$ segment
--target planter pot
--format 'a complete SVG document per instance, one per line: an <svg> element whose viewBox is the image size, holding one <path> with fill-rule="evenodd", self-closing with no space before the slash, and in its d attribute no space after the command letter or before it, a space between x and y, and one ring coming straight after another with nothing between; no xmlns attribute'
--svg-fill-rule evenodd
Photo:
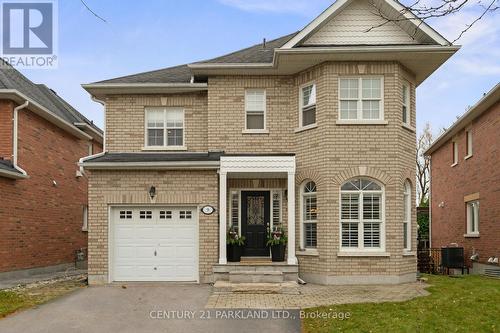
<svg viewBox="0 0 500 333"><path fill-rule="evenodd" d="M242 254L242 246L236 245L227 245L227 261L230 262L240 262Z"/></svg>
<svg viewBox="0 0 500 333"><path fill-rule="evenodd" d="M284 244L280 244L278 245L272 245L271 247L272 261L275 262L281 262L285 261L285 246Z"/></svg>

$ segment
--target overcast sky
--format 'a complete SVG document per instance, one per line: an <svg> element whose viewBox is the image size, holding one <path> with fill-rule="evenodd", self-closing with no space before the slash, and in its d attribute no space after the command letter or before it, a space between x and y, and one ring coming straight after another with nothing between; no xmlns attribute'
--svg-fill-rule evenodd
<svg viewBox="0 0 500 333"><path fill-rule="evenodd" d="M217 56L261 42L263 38L272 39L301 29L330 5L332 0L146 0L137 1L85 0L93 10L106 19L108 23L102 22L85 9L79 0L59 0L59 66L57 70L22 70L32 81L46 84L101 127L103 123L103 111L101 106L91 101L89 95L81 88L80 84L197 61ZM417 125L420 130L426 122L430 122L435 131L448 126L471 105L500 80L500 34L499 13L483 18L457 43L464 46L458 53L420 86L417 91ZM477 17L477 8L468 7L457 15L434 20L431 25L450 40L454 40L467 23Z"/></svg>

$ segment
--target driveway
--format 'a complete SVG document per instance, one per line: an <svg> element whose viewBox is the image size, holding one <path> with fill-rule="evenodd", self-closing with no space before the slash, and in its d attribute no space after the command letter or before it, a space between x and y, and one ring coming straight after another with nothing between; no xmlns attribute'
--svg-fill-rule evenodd
<svg viewBox="0 0 500 333"><path fill-rule="evenodd" d="M300 321L296 310L287 311L277 310L227 310L205 309L212 287L205 285L180 285L174 284L156 285L134 285L128 284L125 289L120 286L90 287L77 291L36 308L20 312L0 320L0 333L33 332L39 333L78 332L123 332L222 332L300 332ZM279 319L285 316L291 319Z"/></svg>

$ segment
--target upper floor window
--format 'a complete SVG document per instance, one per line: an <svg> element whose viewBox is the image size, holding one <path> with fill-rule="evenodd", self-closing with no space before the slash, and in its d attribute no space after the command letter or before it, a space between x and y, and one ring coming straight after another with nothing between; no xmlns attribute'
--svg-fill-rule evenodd
<svg viewBox="0 0 500 333"><path fill-rule="evenodd" d="M466 133L466 158L467 158L471 157L473 152L472 147L472 134L471 130L467 130Z"/></svg>
<svg viewBox="0 0 500 333"><path fill-rule="evenodd" d="M346 182L341 188L341 205L340 212L341 234L341 248L345 250L380 250L384 247L383 242L384 219L383 216L383 194L382 187L373 181L365 178L358 178Z"/></svg>
<svg viewBox="0 0 500 333"><path fill-rule="evenodd" d="M402 88L402 121L404 125L410 126L411 121L410 102L410 87L408 83L403 83Z"/></svg>
<svg viewBox="0 0 500 333"><path fill-rule="evenodd" d="M466 206L467 208L467 234L471 235L475 235L479 234L479 201L470 201L472 202L467 202Z"/></svg>
<svg viewBox="0 0 500 333"><path fill-rule="evenodd" d="M316 123L316 84L308 84L310 85L303 86L300 90L300 126L305 127Z"/></svg>
<svg viewBox="0 0 500 333"><path fill-rule="evenodd" d="M456 166L454 165L458 164L458 143L457 141L453 141L452 144L452 162L453 160L452 166Z"/></svg>
<svg viewBox="0 0 500 333"><path fill-rule="evenodd" d="M146 108L146 143L147 147L184 147L184 110L176 108L155 108Z"/></svg>
<svg viewBox="0 0 500 333"><path fill-rule="evenodd" d="M308 181L303 184L301 191L302 201L302 212L301 216L302 220L302 248L317 248L317 207L316 184L312 181Z"/></svg>
<svg viewBox="0 0 500 333"><path fill-rule="evenodd" d="M246 130L254 131L265 130L266 128L266 91L262 89L250 89L245 91L245 105L246 117L245 121L246 125Z"/></svg>
<svg viewBox="0 0 500 333"><path fill-rule="evenodd" d="M340 87L339 97L340 99L340 109L339 116L341 120L383 120L383 106L382 102L383 90L383 82L382 77L359 77L357 78L341 78L339 83Z"/></svg>

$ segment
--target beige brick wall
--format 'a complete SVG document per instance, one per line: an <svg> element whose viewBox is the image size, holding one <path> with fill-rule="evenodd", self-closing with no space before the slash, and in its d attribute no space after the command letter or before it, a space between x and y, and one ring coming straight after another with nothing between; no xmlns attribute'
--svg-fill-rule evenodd
<svg viewBox="0 0 500 333"><path fill-rule="evenodd" d="M300 242L300 227L299 196L301 184L309 178L317 183L318 209L318 256L298 256L301 273L335 276L373 275L382 276L398 276L416 272L416 256L403 256L403 183L406 178L414 184L415 132L402 126L401 106L402 102L401 87L403 80L410 81L412 88L411 124L415 127L415 89L413 75L396 62L381 62L365 63L348 62L322 64L294 76L284 77L273 76L267 77L210 77L208 93L166 96L114 96L107 99L108 151L139 151L144 143L144 106L159 105L183 106L187 109L186 118L187 144L190 151L224 150L228 153L295 153L297 162L297 198L296 220L297 250ZM359 176L373 177L384 185L385 199L386 250L391 257L339 257L339 190L342 183L351 178ZM384 79L384 103L385 125L338 125L338 78L343 75L382 75ZM267 96L267 114L268 134L244 134L244 91L248 88L265 88ZM312 81L317 83L317 128L298 132L298 93L300 85ZM111 176L124 192L137 187L129 182L141 182L140 188L132 191L144 191L144 184L152 181L154 173L113 173L99 172L91 182L91 194L112 192L108 180L102 179ZM90 250L92 272L102 274L105 258L100 241L105 230L94 233L91 226L89 242L94 248ZM96 218L93 206L101 206L109 203L109 193L105 199L101 196L91 197L91 225L102 223L102 217ZM210 244L218 242L217 227L214 223L206 236ZM209 179L213 187L205 190L216 200L217 177L213 174ZM185 177L191 172L179 173L177 184L192 184L193 180ZM230 186L242 187L253 184L253 180L230 181ZM413 211L413 250L416 251L416 217ZM203 260L209 265L217 262L217 253ZM117 180L124 175L127 179L122 184ZM205 267L200 271L208 273L210 269ZM182 199L171 196L172 202Z"/></svg>
<svg viewBox="0 0 500 333"><path fill-rule="evenodd" d="M89 187L89 235L88 239L89 279L90 283L107 283L108 275L108 207L115 205L139 204L160 206L163 205L192 205L200 207L206 205L218 206L218 177L216 171L93 171L90 178ZM199 214L199 241L200 281L204 282L209 281L212 270L212 265L218 261L218 214L209 215ZM157 195L154 201L149 198L148 191L151 185L157 188Z"/></svg>

